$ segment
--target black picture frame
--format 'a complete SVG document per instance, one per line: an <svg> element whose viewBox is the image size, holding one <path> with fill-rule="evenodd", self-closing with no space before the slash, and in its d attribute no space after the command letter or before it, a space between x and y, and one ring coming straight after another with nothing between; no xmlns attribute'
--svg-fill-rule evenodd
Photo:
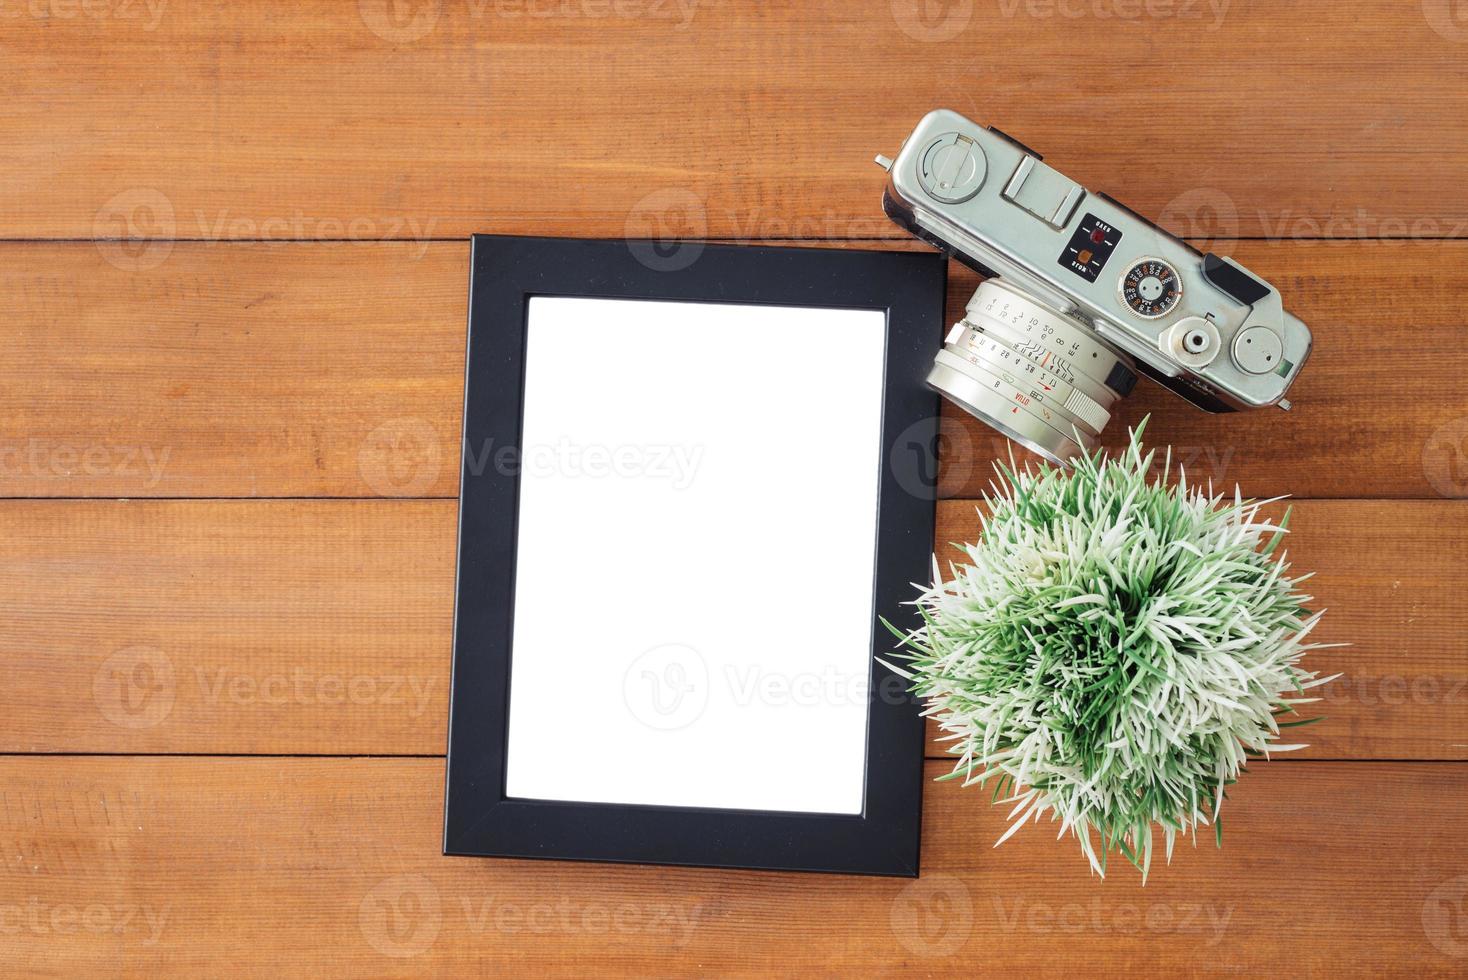
<svg viewBox="0 0 1468 980"><path fill-rule="evenodd" d="M505 781L519 476L476 464L472 447L520 445L528 300L539 295L885 310L887 330L873 614L903 624L913 616L911 583L928 579L933 539L938 398L923 382L943 333L946 261L937 253L473 236L453 656L443 847L445 854L917 876L919 860L924 724L904 681L873 659L863 812L849 815L507 799ZM893 648L891 634L878 621L873 628L874 655ZM781 348L770 356L799 359L814 352Z"/></svg>

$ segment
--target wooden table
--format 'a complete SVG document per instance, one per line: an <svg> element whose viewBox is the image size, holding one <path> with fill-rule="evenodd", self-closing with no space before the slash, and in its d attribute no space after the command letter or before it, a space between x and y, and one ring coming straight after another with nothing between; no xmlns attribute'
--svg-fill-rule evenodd
<svg viewBox="0 0 1468 980"><path fill-rule="evenodd" d="M1 750L0 971L41 975L686 974L1468 973L1468 608L1468 394L1463 317L1468 278L1468 24L1454 0L988 0L774 3L661 0L392 0L207 3L182 0L4 0L0 8L4 351L0 358ZM928 790L920 881L442 858L439 853L469 233L786 240L867 247L917 248L881 215L874 152L892 153L921 113L941 104L1001 125L1069 172L1271 279L1317 336L1293 409L1211 418L1144 384L1112 427L1113 444L1142 414L1200 478L1298 498L1292 554L1328 610L1317 666L1342 671L1306 753L1253 767L1230 795L1223 846L1185 847L1143 887L1128 867L1094 879L1073 843L1034 827L994 851L1004 818L982 794L939 783ZM985 428L952 415L938 542L974 535L973 505L1003 444ZM595 732L571 732L566 760L595 751ZM949 304L956 315L975 279L956 269Z"/></svg>

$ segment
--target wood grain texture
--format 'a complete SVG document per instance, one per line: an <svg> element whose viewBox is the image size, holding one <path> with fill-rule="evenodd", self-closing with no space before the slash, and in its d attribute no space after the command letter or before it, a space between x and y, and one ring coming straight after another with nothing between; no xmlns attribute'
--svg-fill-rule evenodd
<svg viewBox="0 0 1468 980"><path fill-rule="evenodd" d="M306 496L384 494L456 493L466 322L467 243L427 249L411 245L172 246L164 264L151 269L120 268L92 246L8 245L2 278L18 310L6 330L16 383L0 382L4 440L0 466L10 496Z"/></svg>
<svg viewBox="0 0 1468 980"><path fill-rule="evenodd" d="M1468 603L1468 486L1468 384L1463 347L1468 231L1468 26L1453 0L1052 0L736 2L732 0L276 0L251 4L166 0L0 0L0 295L0 499L0 512L0 827L0 975L900 975L1462 975L1468 956ZM1224 849L1186 847L1143 888L1128 867L1099 882L1051 827L1030 827L996 851L1004 813L950 783L928 786L919 881L440 857L469 233L757 240L903 249L920 248L881 214L874 152L892 153L923 111L942 104L1001 126L1074 176L1271 280L1315 334L1316 352L1292 393L1296 409L1209 417L1145 382L1112 422L1111 445L1142 415L1198 479L1301 498L1289 549L1327 613L1315 666L1338 671L1301 758L1258 765L1229 794ZM945 407L939 494L973 498L1008 445L977 422ZM971 500L940 501L937 546L976 534ZM948 316L958 316L976 277L954 267Z"/></svg>
<svg viewBox="0 0 1468 980"><path fill-rule="evenodd" d="M211 245L179 243L153 268L120 268L90 244L12 244L0 246L0 281L10 299L9 356L0 361L0 496L453 496L457 493L468 255L466 244ZM1233 252L1280 285L1291 306L1316 332L1316 350L1292 393L1296 408L1209 416L1144 380L1107 433L1113 445L1125 436L1125 426L1151 413L1153 440L1173 444L1191 472L1256 496L1354 497L1468 497L1468 375L1461 368L1462 296L1468 289L1468 244L1244 242ZM979 423L946 408L941 494L973 497L987 485L993 459L1009 453L1008 443ZM954 266L948 314L956 319L978 278ZM1404 397L1402 380L1431 397Z"/></svg>
<svg viewBox="0 0 1468 980"><path fill-rule="evenodd" d="M6 139L0 153L5 234L15 237L293 238L299 240L461 237L473 231L621 236L679 224L686 234L749 237L902 237L876 210L880 182L871 155L894 150L927 108L950 103L1048 153L1066 172L1194 235L1198 223L1231 234L1278 237L1464 236L1468 212L1468 102L1460 31L1447 2L1294 2L978 0L964 4L651 0L447 0L235 4L56 0L6 8ZM1126 127L1142 106L1148 123L1139 131Z"/></svg>
<svg viewBox="0 0 1468 980"><path fill-rule="evenodd" d="M453 605L455 510L453 501L8 501L0 509L9 534L0 562L0 593L10 598L0 632L8 679L0 689L0 711L7 719L0 751L376 754L438 754L444 752ZM1298 571L1314 570L1316 606L1329 609L1318 639L1353 645L1311 655L1318 668L1347 675L1324 692L1323 721L1302 732L1311 756L1330 758L1468 759L1468 662L1464 658L1468 611L1460 597L1468 565L1468 502L1300 501L1287 550ZM977 517L967 501L941 503L936 543L941 557L958 556L945 545L977 536Z"/></svg>
<svg viewBox="0 0 1468 980"><path fill-rule="evenodd" d="M0 699L9 718L3 751L441 754L445 751L453 605L456 505L451 501L309 502L10 502L0 505L8 532L0 574L11 600L0 627L10 678Z"/></svg>
<svg viewBox="0 0 1468 980"><path fill-rule="evenodd" d="M0 893L0 963L63 975L209 975L223 962L237 976L695 974L864 976L913 973L1045 976L1266 975L1287 962L1295 975L1461 975L1461 898L1468 858L1463 841L1468 789L1457 766L1276 763L1257 766L1229 793L1224 847L1180 845L1170 867L1158 861L1145 888L1127 865L1102 880L1090 876L1076 845L1045 825L1028 827L995 851L1005 814L980 792L929 783L923 825L924 877L913 880L441 857L439 835L443 772L442 760L372 760L8 758L0 761L4 830Z"/></svg>
<svg viewBox="0 0 1468 980"><path fill-rule="evenodd" d="M1344 676L1319 691L1322 701L1311 708L1325 719L1297 731L1310 747L1301 754L1330 758L1403 758L1468 759L1468 608L1459 597L1468 571L1468 503L1456 501L1303 501L1294 501L1290 534L1282 546L1295 575L1314 572L1305 589L1316 598L1309 608L1327 610L1316 641L1350 646L1314 652L1306 658L1312 669ZM936 536L939 559L962 560L962 553L946 545L978 538L978 517L972 504L949 500L940 505Z"/></svg>
<svg viewBox="0 0 1468 980"><path fill-rule="evenodd" d="M1314 351L1290 392L1291 412L1271 408L1210 416L1145 378L1119 406L1102 439L1112 448L1126 443L1127 429L1149 416L1148 443L1174 446L1174 461L1184 464L1191 480L1212 480L1220 490L1240 485L1246 497L1468 497L1468 373L1463 372L1463 340L1468 320L1457 297L1468 287L1468 254L1454 245L1439 253L1420 241L1385 244L1327 243L1278 245L1248 242L1232 250L1243 263L1276 283L1289 309L1304 320L1314 332ZM966 497L982 494L993 475L991 460L1008 458L1011 444L983 424L945 403L943 407L945 442L939 490L943 496ZM962 275L949 280L950 317L958 318L974 280ZM1383 385L1396 370L1423 383L1424 399ZM1016 450L1020 461L1035 458Z"/></svg>

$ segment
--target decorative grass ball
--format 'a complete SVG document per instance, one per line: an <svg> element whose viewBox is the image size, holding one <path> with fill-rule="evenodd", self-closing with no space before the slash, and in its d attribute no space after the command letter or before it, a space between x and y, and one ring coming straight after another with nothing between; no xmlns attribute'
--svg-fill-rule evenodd
<svg viewBox="0 0 1468 980"><path fill-rule="evenodd" d="M1221 846L1220 812L1226 790L1250 758L1304 747L1279 743L1282 729L1305 723L1296 709L1317 699L1305 693L1328 680L1298 666L1320 614L1311 614L1283 556L1274 554L1288 522L1288 511L1277 525L1260 515L1268 501L1231 500L1169 478L1171 451L1154 483L1147 481L1156 453L1142 453L1140 425L1121 454L1079 459L1072 469L997 467L999 479L984 501L979 542L961 546L969 562L951 565L947 582L934 559L934 583L915 600L924 625L901 637L897 669L927 703L958 759L952 774L966 785L993 783L994 801L1012 805L1011 823L997 846L1027 822L1047 815L1077 839L1094 872L1104 875L1108 855L1118 851L1147 875L1156 825L1162 829L1169 861L1176 838L1211 824Z"/></svg>

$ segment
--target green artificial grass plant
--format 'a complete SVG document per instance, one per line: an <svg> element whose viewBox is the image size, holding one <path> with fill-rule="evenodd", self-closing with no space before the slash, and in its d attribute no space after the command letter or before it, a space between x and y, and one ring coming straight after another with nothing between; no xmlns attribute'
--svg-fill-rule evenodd
<svg viewBox="0 0 1468 980"><path fill-rule="evenodd" d="M999 480L985 497L979 542L961 546L969 562L951 565L947 582L934 559L934 581L915 601L924 625L911 632L895 631L903 643L892 668L911 680L958 757L952 774L966 785L993 783L994 800L1012 805L1011 824L998 843L1045 814L1076 838L1093 871L1104 876L1108 854L1120 852L1146 875L1153 852L1154 825L1161 827L1169 861L1176 838L1211 824L1221 845L1220 811L1225 793L1249 758L1304 747L1280 742L1281 730L1306 723L1296 708L1316 700L1305 693L1328 680L1298 666L1320 613L1311 614L1283 555L1275 555L1290 514L1275 525L1260 514L1267 501L1232 499L1169 478L1170 450L1157 480L1148 482L1156 453L1142 451L1140 425L1120 454L1078 459L1072 469L998 467Z"/></svg>

